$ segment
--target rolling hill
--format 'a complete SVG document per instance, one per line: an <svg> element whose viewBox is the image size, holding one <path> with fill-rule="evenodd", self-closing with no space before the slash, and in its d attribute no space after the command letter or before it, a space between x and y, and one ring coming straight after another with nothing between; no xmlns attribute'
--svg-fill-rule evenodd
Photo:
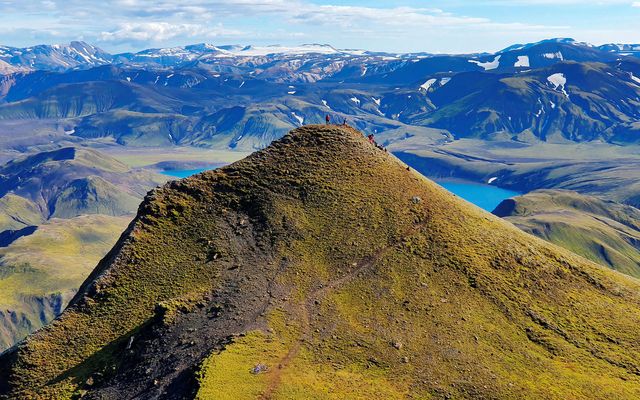
<svg viewBox="0 0 640 400"><path fill-rule="evenodd" d="M131 220L131 216L111 216L94 214L65 219L55 219L30 226L29 234L17 238L0 247L0 352L9 348L25 338L29 334L47 324L60 314L75 294L78 288L98 262L110 249Z"/></svg>
<svg viewBox="0 0 640 400"><path fill-rule="evenodd" d="M31 219L36 218L43 220L56 217L65 218L87 214L100 214L117 216L131 214L136 211L139 201L149 189L167 180L161 176L148 172L131 170L125 165L110 157L95 150L77 147L69 147L51 151L38 153L11 161L0 167L0 209L4 214L0 220L7 220L7 226L0 226L0 231L27 226L13 216L21 214L14 210L18 204L24 203L22 210L29 213Z"/></svg>
<svg viewBox="0 0 640 400"><path fill-rule="evenodd" d="M541 190L503 201L492 213L507 220L527 232L556 244L603 265L640 279L640 210L634 207L626 206L609 201L604 201L596 197L581 195L575 192L558 190Z"/></svg>
<svg viewBox="0 0 640 400"><path fill-rule="evenodd" d="M169 184L147 196L136 218L110 253L102 260L61 317L0 358L0 393L9 398L115 398L133 395L139 398L272 398L368 398L634 399L640 397L640 332L640 283L517 230L513 225L473 207L408 169L391 155L370 145L361 133L349 128L310 126L296 130L265 149L227 167Z"/></svg>

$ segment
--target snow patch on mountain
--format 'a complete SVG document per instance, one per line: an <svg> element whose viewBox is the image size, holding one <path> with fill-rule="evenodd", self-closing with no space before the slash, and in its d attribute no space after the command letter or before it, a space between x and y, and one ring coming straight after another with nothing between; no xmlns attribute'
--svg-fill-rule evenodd
<svg viewBox="0 0 640 400"><path fill-rule="evenodd" d="M557 59L561 61L565 60L564 59L564 57L562 53L558 51L559 52L551 53L546 53L542 54L543 57L547 59Z"/></svg>
<svg viewBox="0 0 640 400"><path fill-rule="evenodd" d="M426 91L428 91L437 81L438 80L433 78L428 80L419 87L423 89Z"/></svg>
<svg viewBox="0 0 640 400"><path fill-rule="evenodd" d="M493 60L494 61L487 62L483 62L476 60L468 60L469 63L473 63L478 65L478 66L483 68L485 71L497 69L500 65L500 63L501 55L497 55Z"/></svg>
<svg viewBox="0 0 640 400"><path fill-rule="evenodd" d="M298 115L294 112L291 112L292 116L298 121L300 125L303 125L304 121L304 118Z"/></svg>
<svg viewBox="0 0 640 400"><path fill-rule="evenodd" d="M229 53L240 56L248 56L252 57L261 56L265 56L277 54L287 54L291 55L306 54L336 54L340 52L330 45L309 44L289 47L285 46L247 46L238 51L230 51Z"/></svg>
<svg viewBox="0 0 640 400"><path fill-rule="evenodd" d="M633 81L639 84L640 84L640 78L637 77L632 74L634 73L630 73L630 76Z"/></svg>
<svg viewBox="0 0 640 400"><path fill-rule="evenodd" d="M536 113L535 115L538 119L544 112L544 107L542 102L540 98L538 98L537 103L539 104L540 108Z"/></svg>
<svg viewBox="0 0 640 400"><path fill-rule="evenodd" d="M327 101L325 100L321 100L323 104L327 109L331 110L331 107L329 106Z"/></svg>
<svg viewBox="0 0 640 400"><path fill-rule="evenodd" d="M361 102L357 97L353 97L349 99L349 100L358 105L362 104L361 103Z"/></svg>
<svg viewBox="0 0 640 400"><path fill-rule="evenodd" d="M568 98L570 97L569 96L566 90L566 86L567 80L564 74L562 73L556 73L547 77L547 81L553 85L555 90L559 90Z"/></svg>
<svg viewBox="0 0 640 400"><path fill-rule="evenodd" d="M515 62L514 67L530 67L530 61L529 56L525 55L523 56L519 56L517 57L517 61Z"/></svg>

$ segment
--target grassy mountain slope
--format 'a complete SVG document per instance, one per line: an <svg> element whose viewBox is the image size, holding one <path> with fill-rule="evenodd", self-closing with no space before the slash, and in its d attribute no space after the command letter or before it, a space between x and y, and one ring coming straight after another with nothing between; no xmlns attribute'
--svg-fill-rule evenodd
<svg viewBox="0 0 640 400"><path fill-rule="evenodd" d="M298 129L266 149L228 167L169 184L147 197L136 219L107 257L101 262L62 316L0 359L0 392L11 398L111 398L136 396L140 398L336 398L571 398L632 399L640 396L640 290L640 283L524 233L512 225L462 201L405 167L390 155L371 146L359 132L346 128L312 126Z"/></svg>
<svg viewBox="0 0 640 400"><path fill-rule="evenodd" d="M506 200L497 207L494 214L504 218L526 231L601 264L636 277L640 277L640 209L615 203L590 196L584 196L574 192L557 190L543 190Z"/></svg>
<svg viewBox="0 0 640 400"><path fill-rule="evenodd" d="M164 177L144 171L136 171L101 152L80 148L64 148L38 153L11 161L0 168L0 311L0 350L4 350L54 318L61 312L97 261L110 249L121 231L131 219L145 193L159 183L166 181Z"/></svg>
<svg viewBox="0 0 640 400"><path fill-rule="evenodd" d="M17 230L42 223L44 219L37 205L25 198L11 194L8 194L0 198L0 231L9 230Z"/></svg>
<svg viewBox="0 0 640 400"><path fill-rule="evenodd" d="M102 215L90 215L66 219L55 219L40 225L33 234L20 238L6 247L0 247L0 311L0 351L4 350L53 319L61 312L99 260L108 252L131 219L127 216L117 217Z"/></svg>

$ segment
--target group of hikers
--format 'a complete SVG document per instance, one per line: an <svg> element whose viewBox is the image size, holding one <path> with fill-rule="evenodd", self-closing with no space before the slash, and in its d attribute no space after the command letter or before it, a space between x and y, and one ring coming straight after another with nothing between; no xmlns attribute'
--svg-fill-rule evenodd
<svg viewBox="0 0 640 400"><path fill-rule="evenodd" d="M379 149L387 153L387 149L376 142L373 134L369 134L367 137L370 143ZM331 123L331 117L328 113L325 118L326 124L326 125L330 125ZM342 124L343 126L347 126L347 122L346 118L344 118Z"/></svg>
<svg viewBox="0 0 640 400"><path fill-rule="evenodd" d="M378 144L375 140L375 138L373 134L369 134L367 137L370 143L379 149L385 152L387 152L387 149L384 147Z"/></svg>
<svg viewBox="0 0 640 400"><path fill-rule="evenodd" d="M325 118L326 124L326 125L330 125L331 119L330 115L328 113ZM343 120L342 125L345 126L347 125L347 121L346 118L343 118Z"/></svg>

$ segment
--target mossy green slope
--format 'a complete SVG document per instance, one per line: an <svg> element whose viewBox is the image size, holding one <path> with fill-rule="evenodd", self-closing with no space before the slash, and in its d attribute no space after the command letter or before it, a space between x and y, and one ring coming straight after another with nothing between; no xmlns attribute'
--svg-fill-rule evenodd
<svg viewBox="0 0 640 400"><path fill-rule="evenodd" d="M638 278L640 277L640 212L637 208L603 200L592 196L581 195L573 191L555 190L540 190L502 202L495 210L495 214L508 220L523 230L556 244L603 265Z"/></svg>
<svg viewBox="0 0 640 400"><path fill-rule="evenodd" d="M533 399L636 399L640 394L640 282L607 269L529 235L502 220L464 202L406 168L393 157L371 146L359 132L347 128L311 126L299 129L260 152L230 166L167 185L145 200L134 223L81 289L80 293L61 317L0 360L0 392L11 398L116 398L136 394L137 398L264 399L476 398Z"/></svg>

